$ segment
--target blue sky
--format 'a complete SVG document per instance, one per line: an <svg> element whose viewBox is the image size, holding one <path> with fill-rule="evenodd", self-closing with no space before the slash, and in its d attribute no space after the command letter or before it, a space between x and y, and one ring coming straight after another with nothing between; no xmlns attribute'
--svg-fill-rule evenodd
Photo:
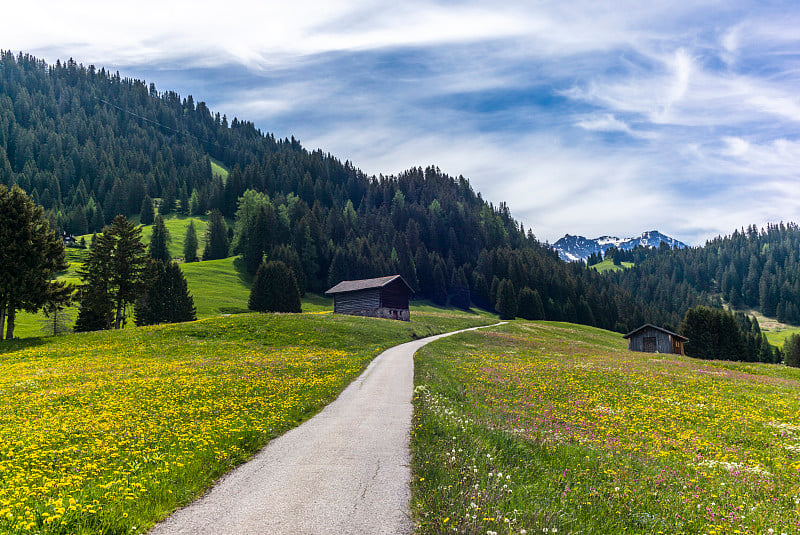
<svg viewBox="0 0 800 535"><path fill-rule="evenodd" d="M280 137L296 136L308 149L320 148L373 174L395 174L413 166L436 165L453 176L464 175L488 201L507 201L514 215L543 240L554 241L566 233L596 237L604 234L631 236L654 228L694 245L746 225L800 219L800 7L791 2L641 2L549 1L516 3L409 1L399 4L361 0L272 2L174 2L147 0L117 7L108 2L43 2L34 0L3 9L15 26L3 29L0 48L30 52L49 61L71 57L82 63L103 66L207 102L214 111L249 120Z"/></svg>

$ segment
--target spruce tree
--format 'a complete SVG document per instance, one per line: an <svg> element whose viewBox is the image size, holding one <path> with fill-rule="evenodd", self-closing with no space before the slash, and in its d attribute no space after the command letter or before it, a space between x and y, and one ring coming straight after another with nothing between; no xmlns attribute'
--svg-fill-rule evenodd
<svg viewBox="0 0 800 535"><path fill-rule="evenodd" d="M145 248L141 241L141 228L136 226L121 215L117 215L110 226L104 228L90 252L85 264L78 272L84 284L80 291L80 308L75 330L92 330L113 328L120 329L124 324L126 317L126 308L140 296L145 287L145 271L147 264Z"/></svg>
<svg viewBox="0 0 800 535"><path fill-rule="evenodd" d="M447 303L447 290L444 272L441 263L436 265L433 270L432 293L431 297L434 303L441 306L445 306Z"/></svg>
<svg viewBox="0 0 800 535"><path fill-rule="evenodd" d="M271 260L280 261L287 265L295 276L300 294L301 296L305 295L306 289L305 280L305 276L302 269L302 263L300 257L296 251L286 244L273 248L269 256Z"/></svg>
<svg viewBox="0 0 800 535"><path fill-rule="evenodd" d="M168 189L164 194L159 207L159 214L164 215L168 215L174 211L175 201L176 201L174 192Z"/></svg>
<svg viewBox="0 0 800 535"><path fill-rule="evenodd" d="M473 275L472 299L475 303L478 306L485 309L492 309L489 293L489 288L485 278L481 273L475 272Z"/></svg>
<svg viewBox="0 0 800 535"><path fill-rule="evenodd" d="M154 260L160 260L165 263L169 262L171 258L168 247L171 238L168 230L161 215L160 214L155 217L150 243L147 251Z"/></svg>
<svg viewBox="0 0 800 535"><path fill-rule="evenodd" d="M140 211L140 223L143 225L150 225L154 223L155 214L153 206L153 202L149 195L145 195L144 199L143 199Z"/></svg>
<svg viewBox="0 0 800 535"><path fill-rule="evenodd" d="M220 211L215 209L210 216L205 239L206 243L203 255L203 260L211 260L220 259L228 257L229 245L227 226Z"/></svg>
<svg viewBox="0 0 800 535"><path fill-rule="evenodd" d="M181 188L178 201L179 205L178 212L183 215L189 215L189 197L187 192L185 188Z"/></svg>
<svg viewBox="0 0 800 535"><path fill-rule="evenodd" d="M199 259L197 255L198 241L196 231L193 220L192 219L187 227L185 236L183 253L185 262L195 262Z"/></svg>
<svg viewBox="0 0 800 535"><path fill-rule="evenodd" d="M498 296L495 309L499 314L501 319L506 320L513 320L517 315L517 302L516 293L512 282L508 279L503 279L500 283L498 289Z"/></svg>
<svg viewBox="0 0 800 535"><path fill-rule="evenodd" d="M196 319L196 311L192 297L188 290L188 285L179 265L175 262L170 262L166 264L159 260L154 260L148 268L148 285L143 295L136 301L134 309L136 325L148 325L192 321Z"/></svg>
<svg viewBox="0 0 800 535"><path fill-rule="evenodd" d="M788 337L784 343L783 349L784 361L787 366L794 367L800 367L800 335L794 334Z"/></svg>
<svg viewBox="0 0 800 535"><path fill-rule="evenodd" d="M537 320L544 319L544 311L542 302L538 291L526 287L522 289L519 295L518 304L518 316L524 319L531 320Z"/></svg>
<svg viewBox="0 0 800 535"><path fill-rule="evenodd" d="M259 268L254 279L248 303L249 309L260 312L288 312L297 313L301 312L300 294L294 274L282 261L271 261L262 264Z"/></svg>

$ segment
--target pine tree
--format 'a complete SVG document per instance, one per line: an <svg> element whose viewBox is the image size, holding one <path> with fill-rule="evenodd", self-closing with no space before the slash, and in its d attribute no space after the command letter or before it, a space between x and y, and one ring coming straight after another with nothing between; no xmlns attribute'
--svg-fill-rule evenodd
<svg viewBox="0 0 800 535"><path fill-rule="evenodd" d="M176 201L174 192L170 189L167 189L161 201L159 208L159 214L164 215L168 215L174 211L175 201Z"/></svg>
<svg viewBox="0 0 800 535"><path fill-rule="evenodd" d="M305 277L302 267L302 263L300 257L296 251L286 244L273 248L269 256L270 259L282 262L292 271L296 279L299 291L301 296L305 295L306 290Z"/></svg>
<svg viewBox="0 0 800 535"><path fill-rule="evenodd" d="M489 295L489 288L485 278L482 273L475 272L473 275L473 279L472 298L476 305L485 309L492 309L491 302Z"/></svg>
<svg viewBox="0 0 800 535"><path fill-rule="evenodd" d="M178 201L179 205L178 212L183 215L189 215L189 197L187 192L185 188L181 188Z"/></svg>
<svg viewBox="0 0 800 535"><path fill-rule="evenodd" d="M528 287L524 287L519 295L518 306L518 316L528 320L537 320L544 319L544 311L542 302L538 291L532 290Z"/></svg>
<svg viewBox="0 0 800 535"><path fill-rule="evenodd" d="M260 312L290 312L297 313L301 312L300 293L293 272L281 261L271 261L262 264L259 268L254 279L248 303L249 309Z"/></svg>
<svg viewBox="0 0 800 535"><path fill-rule="evenodd" d="M103 229L89 255L85 264L78 272L84 284L80 292L80 308L75 330L92 330L113 328L120 329L124 324L126 317L126 308L140 296L145 287L145 270L147 263L144 246L141 241L141 228L135 225L119 214L110 226Z"/></svg>
<svg viewBox="0 0 800 535"><path fill-rule="evenodd" d="M517 315L517 302L516 293L512 282L508 279L503 279L500 283L498 289L498 296L495 309L499 314L501 319L506 320L513 320Z"/></svg>
<svg viewBox="0 0 800 535"><path fill-rule="evenodd" d="M211 260L220 259L228 257L229 248L229 244L227 226L220 211L215 209L211 212L205 238L206 243L203 255L203 260Z"/></svg>
<svg viewBox="0 0 800 535"><path fill-rule="evenodd" d="M201 204L200 196L197 189L193 189L190 197L189 204L189 211L190 215L203 215L204 210Z"/></svg>
<svg viewBox="0 0 800 535"><path fill-rule="evenodd" d="M197 255L198 241L196 231L194 224L194 220L191 220L187 228L185 236L183 253L185 262L195 262L199 259Z"/></svg>
<svg viewBox="0 0 800 535"><path fill-rule="evenodd" d="M155 260L160 260L166 264L172 259L168 248L171 238L168 230L161 215L160 214L155 217L151 238L148 249L150 256Z"/></svg>
<svg viewBox="0 0 800 535"><path fill-rule="evenodd" d="M444 271L441 264L437 264L433 271L432 292L431 297L434 303L441 306L445 306L447 303L447 291Z"/></svg>
<svg viewBox="0 0 800 535"><path fill-rule="evenodd" d="M72 292L65 283L53 281L55 273L67 268L63 243L50 228L41 206L37 206L27 194L16 185L9 189L0 184L0 332L1 339L5 325L6 339L13 338L17 310L36 312L49 303L64 303Z"/></svg>
<svg viewBox="0 0 800 535"><path fill-rule="evenodd" d="M155 214L153 206L153 202L149 195L145 195L140 210L140 223L143 225L150 225L154 223Z"/></svg>
<svg viewBox="0 0 800 535"><path fill-rule="evenodd" d="M177 262L170 262L166 264L159 260L154 260L149 266L147 275L148 283L144 294L136 300L134 311L136 325L148 325L192 321L196 319L196 309L185 278Z"/></svg>

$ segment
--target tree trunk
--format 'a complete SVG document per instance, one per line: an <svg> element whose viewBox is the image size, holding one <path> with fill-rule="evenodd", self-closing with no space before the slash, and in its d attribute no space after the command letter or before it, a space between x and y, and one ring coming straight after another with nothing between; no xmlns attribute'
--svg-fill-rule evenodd
<svg viewBox="0 0 800 535"><path fill-rule="evenodd" d="M115 318L115 324L114 328L118 330L121 326L123 312L124 308L122 303L120 302L117 307Z"/></svg>
<svg viewBox="0 0 800 535"><path fill-rule="evenodd" d="M13 307L9 307L7 321L6 339L9 340L13 339L14 328L16 311Z"/></svg>
<svg viewBox="0 0 800 535"><path fill-rule="evenodd" d="M6 312L6 307L4 303L0 304L0 339L4 338L3 337L4 330L5 326Z"/></svg>

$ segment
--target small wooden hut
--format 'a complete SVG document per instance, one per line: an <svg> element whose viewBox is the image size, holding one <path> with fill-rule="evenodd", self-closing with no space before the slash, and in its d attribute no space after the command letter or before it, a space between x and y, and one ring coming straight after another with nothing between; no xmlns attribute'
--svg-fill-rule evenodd
<svg viewBox="0 0 800 535"><path fill-rule="evenodd" d="M662 328L648 323L629 333L623 336L629 341L629 350L638 352L661 353L667 353L684 355L684 344L688 342L688 338L682 336Z"/></svg>
<svg viewBox="0 0 800 535"><path fill-rule="evenodd" d="M343 281L326 291L325 295L333 296L334 302L334 313L374 317L409 321L410 317L409 304L409 298L414 292L401 275L395 275L379 278L347 281Z"/></svg>

